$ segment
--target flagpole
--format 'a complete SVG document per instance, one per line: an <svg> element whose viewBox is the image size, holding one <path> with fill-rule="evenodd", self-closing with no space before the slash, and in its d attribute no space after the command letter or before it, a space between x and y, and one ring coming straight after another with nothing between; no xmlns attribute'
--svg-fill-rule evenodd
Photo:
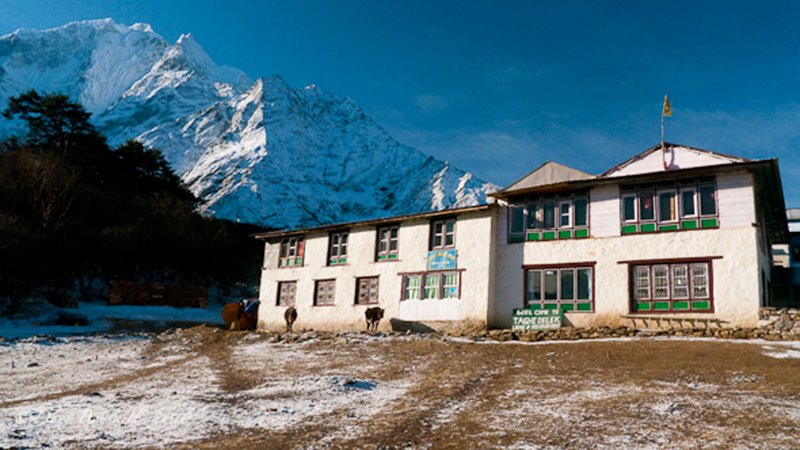
<svg viewBox="0 0 800 450"><path fill-rule="evenodd" d="M662 161L662 165L665 172L667 169L666 156L665 139L664 134L665 136L665 112L662 104L661 125L661 141ZM665 99L666 101L666 94Z"/></svg>
<svg viewBox="0 0 800 450"><path fill-rule="evenodd" d="M669 102L668 97L665 93L664 102L662 107L661 122L661 140L662 160L662 164L665 171L668 170L668 165L666 159L665 131L665 117L671 116L672 112L670 103Z"/></svg>

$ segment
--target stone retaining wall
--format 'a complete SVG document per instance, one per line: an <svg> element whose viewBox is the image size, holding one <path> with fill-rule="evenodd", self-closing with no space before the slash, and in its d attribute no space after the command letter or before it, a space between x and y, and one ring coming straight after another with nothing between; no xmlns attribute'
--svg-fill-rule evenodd
<svg viewBox="0 0 800 450"><path fill-rule="evenodd" d="M790 339L800 339L800 309L796 308L761 308L759 312L759 328L766 330L768 334Z"/></svg>

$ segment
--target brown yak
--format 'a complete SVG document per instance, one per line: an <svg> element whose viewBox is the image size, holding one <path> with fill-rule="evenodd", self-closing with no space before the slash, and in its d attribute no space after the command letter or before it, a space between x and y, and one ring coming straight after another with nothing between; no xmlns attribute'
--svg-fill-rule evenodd
<svg viewBox="0 0 800 450"><path fill-rule="evenodd" d="M256 330L258 319L258 302L247 303L243 300L238 302L224 305L222 311L222 318L226 326L230 330Z"/></svg>

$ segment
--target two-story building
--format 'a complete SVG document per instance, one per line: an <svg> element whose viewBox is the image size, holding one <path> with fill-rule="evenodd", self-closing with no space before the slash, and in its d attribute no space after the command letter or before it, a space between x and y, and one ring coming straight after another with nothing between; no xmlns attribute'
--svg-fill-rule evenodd
<svg viewBox="0 0 800 450"><path fill-rule="evenodd" d="M260 326L271 328L282 327L283 310L291 304L299 310L298 327L340 329L363 326L365 308L377 304L386 310L387 323L417 322L435 327L455 323L481 327L510 327L513 308L563 309L567 323L576 326L619 325L625 315L714 319L729 325L755 326L759 307L768 304L771 268L770 245L788 239L778 160L751 160L669 143L649 149L599 175L591 175L550 161L492 196L494 204L323 227L260 234L266 245L261 290Z"/></svg>

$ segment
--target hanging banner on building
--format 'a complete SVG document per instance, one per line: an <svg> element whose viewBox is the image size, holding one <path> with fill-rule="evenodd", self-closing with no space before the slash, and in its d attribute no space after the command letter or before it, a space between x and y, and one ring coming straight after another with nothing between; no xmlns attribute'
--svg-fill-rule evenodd
<svg viewBox="0 0 800 450"><path fill-rule="evenodd" d="M552 310L548 309L543 309L533 310L528 307L523 309L515 309L512 318L512 330L517 331L539 331L557 329L561 327L563 323L563 311L559 309Z"/></svg>
<svg viewBox="0 0 800 450"><path fill-rule="evenodd" d="M427 270L455 270L457 267L457 253L456 249L447 249L445 250L434 250L428 252L427 261Z"/></svg>

